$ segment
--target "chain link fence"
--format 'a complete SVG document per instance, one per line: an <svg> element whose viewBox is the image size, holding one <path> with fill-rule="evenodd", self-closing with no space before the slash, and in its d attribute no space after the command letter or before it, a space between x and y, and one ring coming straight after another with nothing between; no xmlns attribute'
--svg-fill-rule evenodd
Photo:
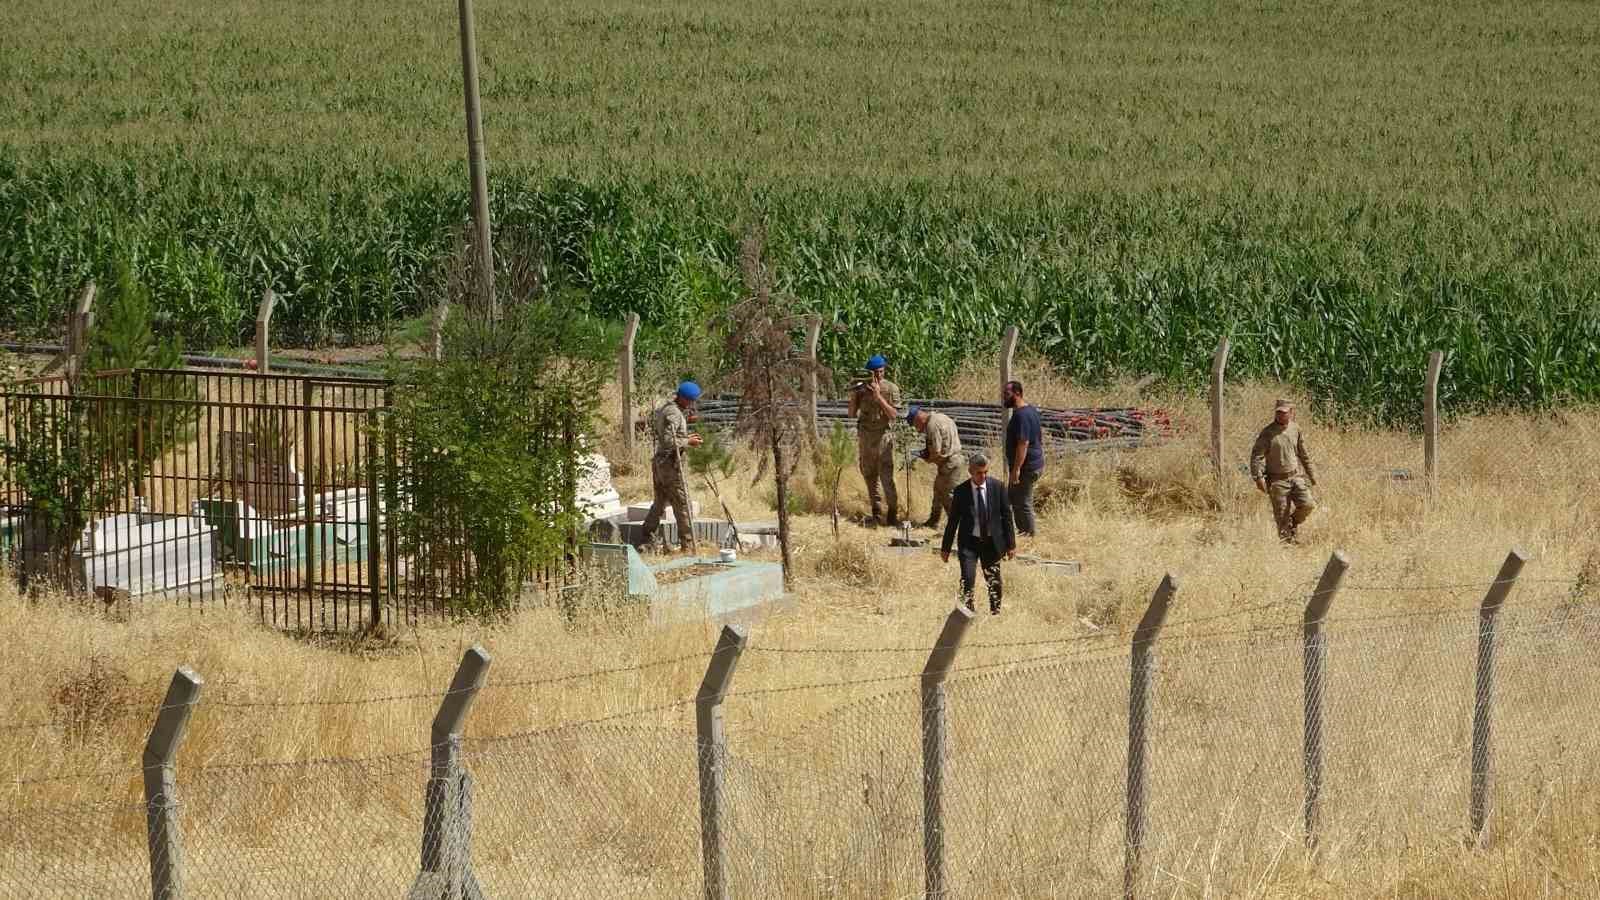
<svg viewBox="0 0 1600 900"><path fill-rule="evenodd" d="M1518 580L1513 558L1494 583L1400 586L1319 582L1320 615L1300 595L1209 617L1147 617L1142 632L963 646L964 614L956 611L934 646L837 649L762 647L729 628L714 652L665 662L709 668L701 693L661 705L514 734L467 737L461 725L484 680L458 679L438 696L432 743L415 751L365 758L175 767L146 759L122 771L13 780L0 816L0 896L151 896L154 878L169 878L173 897L508 896L571 897L819 897L948 896L1256 895L1336 869L1397 874L1415 848L1490 845L1540 833L1555 809L1589 810L1600 775L1600 744L1588 709L1600 680L1600 615L1581 581L1524 579L1504 606L1494 601ZM808 684L738 686L737 660L746 653L891 654L899 674ZM582 688L584 675L487 685L532 696ZM172 703L170 691L149 746L157 749L164 725L206 702ZM798 698L823 711L797 726L776 707ZM149 795L152 775L172 778L168 792ZM410 703L411 695L371 700L372 707ZM1148 665L1129 665L1134 642ZM221 711L246 716L253 700Z"/></svg>

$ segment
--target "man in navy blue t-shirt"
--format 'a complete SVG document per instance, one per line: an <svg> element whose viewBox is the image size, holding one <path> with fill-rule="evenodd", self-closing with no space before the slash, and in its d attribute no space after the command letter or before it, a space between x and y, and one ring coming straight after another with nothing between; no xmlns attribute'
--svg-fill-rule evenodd
<svg viewBox="0 0 1600 900"><path fill-rule="evenodd" d="M1038 409L1024 400L1023 384L1013 380L1005 384L1003 391L1004 405L1012 411L1005 438L1005 457L1008 473L1008 492L1017 531L1030 537L1035 535L1035 516L1032 498L1033 488L1044 468L1042 424Z"/></svg>

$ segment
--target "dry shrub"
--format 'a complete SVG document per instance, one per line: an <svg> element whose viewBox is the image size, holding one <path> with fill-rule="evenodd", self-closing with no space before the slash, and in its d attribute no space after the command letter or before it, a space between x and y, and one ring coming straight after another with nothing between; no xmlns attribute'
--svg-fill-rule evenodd
<svg viewBox="0 0 1600 900"><path fill-rule="evenodd" d="M853 587L876 586L881 578L875 554L866 546L857 542L840 540L829 543L823 551L814 558L813 570L819 576L840 582Z"/></svg>
<svg viewBox="0 0 1600 900"><path fill-rule="evenodd" d="M73 744L80 744L103 731L106 725L120 714L121 710L138 699L139 692L136 683L123 671L98 653L89 657L87 667L78 674L68 678L50 694L51 721L60 726L67 741Z"/></svg>
<svg viewBox="0 0 1600 900"><path fill-rule="evenodd" d="M1083 478L1086 469L1081 465L1077 454L1066 453L1053 456L1048 460L1044 471L1034 488L1034 502L1036 511L1042 514L1066 507L1085 498L1087 485Z"/></svg>
<svg viewBox="0 0 1600 900"><path fill-rule="evenodd" d="M1115 474L1123 496L1138 514L1158 520L1184 516L1209 515L1220 511L1221 505L1217 484L1210 462L1205 456L1196 454L1194 447L1180 444L1150 449L1130 457L1116 468Z"/></svg>

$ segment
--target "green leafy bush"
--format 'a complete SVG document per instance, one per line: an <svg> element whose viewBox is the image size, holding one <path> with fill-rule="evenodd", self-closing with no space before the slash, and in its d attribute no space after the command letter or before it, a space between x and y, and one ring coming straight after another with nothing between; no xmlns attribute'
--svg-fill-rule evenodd
<svg viewBox="0 0 1600 900"><path fill-rule="evenodd" d="M519 593L522 577L539 567L561 562L584 518L574 501L583 441L592 431L599 389L609 375L615 336L602 326L566 309L566 297L545 296L507 303L503 320L493 323L467 310L452 314L447 323L443 360L394 360L395 400L389 423L401 450L401 494L406 498L393 517L404 551L417 559L415 577L425 579L442 568L466 573L459 609L481 615L505 612Z"/></svg>

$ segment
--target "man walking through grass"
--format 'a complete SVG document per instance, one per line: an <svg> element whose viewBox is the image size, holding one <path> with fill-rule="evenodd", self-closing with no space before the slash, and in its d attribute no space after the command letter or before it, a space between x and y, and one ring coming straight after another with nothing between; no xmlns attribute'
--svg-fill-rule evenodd
<svg viewBox="0 0 1600 900"><path fill-rule="evenodd" d="M1016 535L1014 521L1005 486L998 480L988 476L988 460L983 453L974 453L968 463L969 479L957 487L953 493L950 513L944 532L941 547L941 560L948 564L953 542L957 546L960 563L962 599L970 611L974 606L974 593L977 570L981 567L987 587L991 614L1000 614L1003 585L1000 565L1002 560L1014 558L1016 551Z"/></svg>
<svg viewBox="0 0 1600 900"><path fill-rule="evenodd" d="M959 482L964 464L964 456L957 427L950 417L940 412L924 409L916 405L911 405L906 418L913 428L925 435L925 446L919 457L936 468L930 514L923 527L937 528L942 515L950 511L952 493Z"/></svg>
<svg viewBox="0 0 1600 900"><path fill-rule="evenodd" d="M684 479L681 455L686 448L701 446L701 435L690 433L685 413L694 405L702 391L694 381L684 381L678 387L674 397L662 404L652 416L652 430L654 437L654 450L651 463L653 498L635 545L636 549L642 549L654 536L666 506L672 506L678 531L679 544L682 550L692 550L695 544L689 497Z"/></svg>
<svg viewBox="0 0 1600 900"><path fill-rule="evenodd" d="M1278 399L1274 409L1274 420L1260 432L1253 446L1250 462L1250 472L1257 488L1269 497L1279 538L1287 544L1297 541L1297 530L1316 507L1309 488L1316 484L1311 458L1299 426L1294 420L1294 406L1288 399Z"/></svg>
<svg viewBox="0 0 1600 900"><path fill-rule="evenodd" d="M897 489L895 484L893 435L889 429L897 418L900 393L897 385L885 378L887 361L882 355L875 355L866 362L869 378L852 389L847 402L848 414L857 419L858 463L870 499L873 525L895 525L899 522ZM884 516L883 502L887 500L887 517Z"/></svg>

